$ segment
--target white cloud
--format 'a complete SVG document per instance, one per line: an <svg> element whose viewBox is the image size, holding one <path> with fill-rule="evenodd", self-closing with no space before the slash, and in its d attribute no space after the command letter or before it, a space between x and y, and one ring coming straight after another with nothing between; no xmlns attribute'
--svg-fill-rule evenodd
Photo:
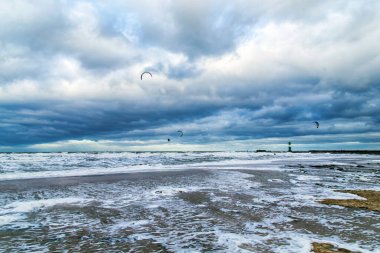
<svg viewBox="0 0 380 253"><path fill-rule="evenodd" d="M67 123L67 138L87 138L87 134L129 135L136 138L139 132L144 140L180 127L188 129L194 133L208 128L218 134L205 136L210 140L248 138L247 128L259 124L256 134L265 127L271 128L267 137L286 135L292 136L291 126L317 118L331 125L339 124L356 119L365 119L366 126L350 125L344 131L371 132L380 118L376 114L380 63L378 38L380 37L378 3L374 1L284 1L273 0L264 2L243 0L234 1L145 1L130 1L94 2L38 1L32 4L26 1L0 2L0 47L0 103L4 108L1 116L13 124L12 131L24 131L45 121L48 137L41 137L38 141L54 141L64 138L56 135L63 126L56 121ZM53 116L46 114L27 117L28 122L18 121L22 110L42 111L47 108ZM146 70L153 72L153 77L140 81L140 73ZM99 144L85 142L79 145L94 147ZM295 127L294 134L307 134ZM9 135L5 130L4 137L11 142ZM152 148L157 144L144 143ZM194 143L203 139L194 137Z"/></svg>

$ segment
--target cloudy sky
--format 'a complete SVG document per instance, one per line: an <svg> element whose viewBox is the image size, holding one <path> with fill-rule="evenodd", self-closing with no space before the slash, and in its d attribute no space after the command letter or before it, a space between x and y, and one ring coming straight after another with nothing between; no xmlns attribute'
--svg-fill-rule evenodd
<svg viewBox="0 0 380 253"><path fill-rule="evenodd" d="M270 0L266 1L246 0L227 1L217 0L182 0L58 1L48 0L26 1L0 1L0 151L73 151L96 150L250 150L262 149L285 150L290 140L295 150L322 149L380 149L380 1L320 0ZM150 71L154 77L146 76L140 81L142 71ZM319 121L320 127L316 128L313 121ZM185 136L179 137L178 130L182 130Z"/></svg>

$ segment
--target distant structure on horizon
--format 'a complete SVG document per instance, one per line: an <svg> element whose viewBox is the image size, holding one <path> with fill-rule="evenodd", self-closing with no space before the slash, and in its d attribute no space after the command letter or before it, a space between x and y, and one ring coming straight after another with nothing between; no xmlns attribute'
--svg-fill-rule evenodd
<svg viewBox="0 0 380 253"><path fill-rule="evenodd" d="M267 150L259 149L257 150L255 151L257 152L267 152Z"/></svg>
<svg viewBox="0 0 380 253"><path fill-rule="evenodd" d="M291 143L292 142L288 142L288 152L292 152Z"/></svg>

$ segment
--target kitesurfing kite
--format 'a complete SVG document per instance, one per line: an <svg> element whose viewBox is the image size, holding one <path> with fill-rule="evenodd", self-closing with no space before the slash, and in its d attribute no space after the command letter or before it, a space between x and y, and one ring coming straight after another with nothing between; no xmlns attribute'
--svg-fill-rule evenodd
<svg viewBox="0 0 380 253"><path fill-rule="evenodd" d="M319 122L315 121L316 122L312 122L316 124L316 128L319 128Z"/></svg>
<svg viewBox="0 0 380 253"><path fill-rule="evenodd" d="M184 136L183 135L183 131L180 130L176 131L180 133L180 137Z"/></svg>
<svg viewBox="0 0 380 253"><path fill-rule="evenodd" d="M143 78L144 74L149 74L152 78L152 74L150 72L146 72L146 71L142 73L141 76L141 81Z"/></svg>
<svg viewBox="0 0 380 253"><path fill-rule="evenodd" d="M168 137L167 141L170 142L170 139Z"/></svg>

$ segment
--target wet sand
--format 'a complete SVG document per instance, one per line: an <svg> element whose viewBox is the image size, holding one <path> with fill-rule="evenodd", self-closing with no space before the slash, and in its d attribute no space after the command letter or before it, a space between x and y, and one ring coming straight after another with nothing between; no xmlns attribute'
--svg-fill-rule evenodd
<svg viewBox="0 0 380 253"><path fill-rule="evenodd" d="M358 253L357 251L355 252L342 248L337 247L334 245L327 243L319 243L315 242L313 243L312 244L313 248L312 249L314 253Z"/></svg>
<svg viewBox="0 0 380 253"><path fill-rule="evenodd" d="M19 191L38 188L55 187L59 186L59 187L79 185L88 183L92 184L101 183L115 183L120 181L129 180L135 181L138 180L165 180L166 177L179 177L192 175L197 174L208 174L207 170L196 170L171 171L145 172L122 173L101 175L74 176L64 177L39 178L31 179L26 179L10 180L0 181L0 191L5 192Z"/></svg>
<svg viewBox="0 0 380 253"><path fill-rule="evenodd" d="M0 181L0 201L2 196L4 208L0 210L3 215L16 219L0 228L0 251L19 251L25 247L30 250L92 252L101 250L111 252L182 252L299 252L303 249L310 249L317 253L339 252L344 253L357 252L356 248L364 248L369 253L379 246L379 220L376 212L365 209L343 208L339 206L320 204L321 199L336 193L342 198L348 185L358 184L358 177L367 176L361 185L375 185L377 179L373 174L370 166L360 167L356 164L331 163L311 164L297 162L277 169L259 169L251 165L202 166L182 171L141 172L90 176L58 177L52 178ZM81 198L73 201L70 197ZM248 169L238 169L244 166Z"/></svg>
<svg viewBox="0 0 380 253"><path fill-rule="evenodd" d="M325 199L319 202L323 204L334 205L338 205L350 208L362 208L374 211L380 212L380 191L366 190L340 190L339 192L355 194L361 197L365 198L365 200L351 199L346 199L342 200L336 199Z"/></svg>

